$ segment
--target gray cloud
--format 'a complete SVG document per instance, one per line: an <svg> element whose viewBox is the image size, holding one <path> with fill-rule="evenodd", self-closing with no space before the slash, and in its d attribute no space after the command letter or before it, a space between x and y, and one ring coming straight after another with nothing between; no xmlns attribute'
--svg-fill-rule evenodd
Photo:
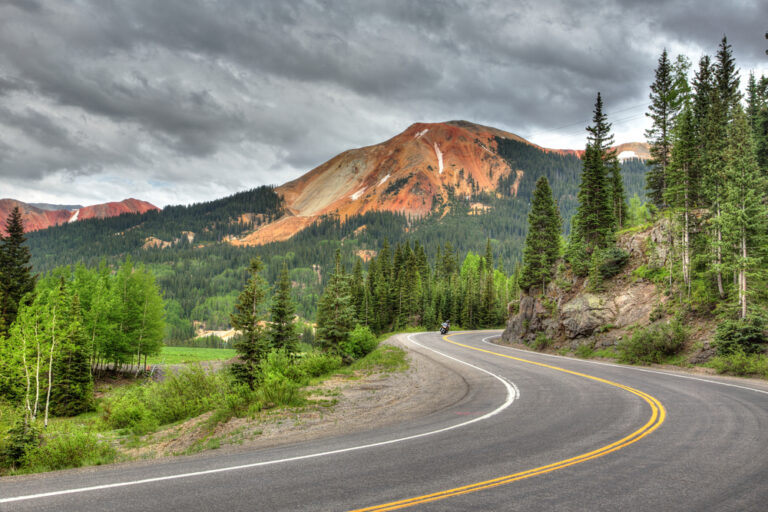
<svg viewBox="0 0 768 512"><path fill-rule="evenodd" d="M82 198L121 199L113 194L141 196L161 204L204 200L265 183L279 183L297 176L347 148L384 141L413 122L462 118L541 138L533 141L581 148L596 91L602 91L609 111L624 111L615 127L618 133L640 139L643 107L660 48L688 51L694 63L702 52L713 53L722 34L728 34L741 69L765 66L764 20L768 19L768 5L758 1L733 3L688 1L641 3L619 0L602 6L585 0L521 2L453 0L410 1L326 0L281 2L233 0L210 2L200 0L44 2L16 0L0 3L0 188L19 194L21 200L84 202Z"/></svg>

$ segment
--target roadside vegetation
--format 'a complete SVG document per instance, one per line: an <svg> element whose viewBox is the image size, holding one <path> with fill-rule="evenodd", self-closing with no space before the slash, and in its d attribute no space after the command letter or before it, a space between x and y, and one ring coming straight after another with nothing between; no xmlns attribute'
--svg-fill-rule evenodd
<svg viewBox="0 0 768 512"><path fill-rule="evenodd" d="M627 326L616 338L599 337L610 325L601 326L576 349L560 348L561 354L573 353L579 357L609 356L623 363L692 365L685 351L700 353L693 361L710 360L705 364L723 374L768 377L768 167L768 77L749 74L745 96L739 86L742 80L727 39L723 36L715 56L702 56L695 71L685 54L673 58L663 50L650 89L649 117L653 125L646 133L651 155L646 173L647 204L634 199L627 204L611 130L598 92L592 125L588 127L577 205L567 242L561 240L560 213L546 178L537 182L528 219L529 225L519 283L525 294L538 298L543 307L559 301L577 284L593 295L603 293L612 285L620 287L639 281L654 283L659 305L651 311L648 325ZM629 272L622 272L631 257L617 242L643 230L657 229L656 236L645 240L643 250L655 256ZM529 345L540 350L558 344L542 331ZM599 339L615 345L597 350L591 344ZM692 336L692 326L706 325L706 333ZM610 280L621 273L621 279L615 283Z"/></svg>
<svg viewBox="0 0 768 512"><path fill-rule="evenodd" d="M230 322L239 332L230 349L178 347L163 347L163 303L151 274L127 260L117 269L60 268L38 279L32 275L18 209L7 219L9 236L2 239L2 309L0 347L0 475L35 472L101 464L130 459L130 450L146 444L145 436L204 415L206 428L211 430L233 418L255 418L265 410L308 407L306 388L334 375L350 377L370 372L399 371L408 367L403 350L389 346L377 347L381 338L359 323L349 293L348 280L338 271L334 298L327 296L325 304L333 310L320 325L313 345L303 340L297 323L288 270L284 267L277 284L270 290L260 273L262 266L257 258L251 262L248 281L237 298ZM210 439L196 449L216 448L218 443Z"/></svg>

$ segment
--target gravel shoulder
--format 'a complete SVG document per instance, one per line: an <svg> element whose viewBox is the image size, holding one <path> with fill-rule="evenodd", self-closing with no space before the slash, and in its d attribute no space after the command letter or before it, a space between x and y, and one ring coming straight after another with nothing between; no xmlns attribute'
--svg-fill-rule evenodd
<svg viewBox="0 0 768 512"><path fill-rule="evenodd" d="M230 453L258 449L369 430L423 416L454 404L465 396L469 389L465 380L448 366L415 350L407 341L407 334L398 334L383 342L406 349L409 366L407 371L390 373L376 372L334 376L317 386L312 386L308 404L300 408L262 411L253 418L234 418L211 429L206 423L210 413L147 436L142 447L128 450L127 454L133 459L158 459L176 455L208 452L212 449Z"/></svg>

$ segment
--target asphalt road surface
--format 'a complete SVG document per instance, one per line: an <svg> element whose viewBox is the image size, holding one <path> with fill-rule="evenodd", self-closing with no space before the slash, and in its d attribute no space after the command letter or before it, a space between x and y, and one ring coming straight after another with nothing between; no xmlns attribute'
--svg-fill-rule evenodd
<svg viewBox="0 0 768 512"><path fill-rule="evenodd" d="M0 480L0 510L101 511L155 511L392 510L407 508L434 511L532 511L537 510L582 511L613 510L630 511L768 511L768 386L760 382L717 378L605 364L516 350L488 343L497 332L466 332L442 337L435 333L412 335L410 347L457 371L468 383L468 392L458 403L425 417L374 431L237 454L181 458L154 464L134 464Z"/></svg>

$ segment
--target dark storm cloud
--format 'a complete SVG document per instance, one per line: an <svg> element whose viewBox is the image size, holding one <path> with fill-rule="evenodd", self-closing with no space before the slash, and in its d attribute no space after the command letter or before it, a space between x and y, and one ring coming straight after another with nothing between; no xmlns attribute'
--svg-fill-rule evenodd
<svg viewBox="0 0 768 512"><path fill-rule="evenodd" d="M16 0L0 3L0 186L7 180L19 190L40 191L57 175L76 188L79 176L112 184L132 196L131 187L152 191L151 183L172 183L183 201L204 200L212 190L230 192L263 183L279 183L306 171L346 148L380 142L414 122L462 118L525 134L550 132L552 128L588 120L597 90L602 91L609 111L644 102L660 47L676 45L712 53L723 33L727 33L743 68L764 57L763 20L768 19L768 6L756 1L726 5L714 2L637 2L547 1L525 2L446 0L419 1L325 0L284 2L233 0L210 2L201 0L42 2ZM178 202L156 193L156 202Z"/></svg>

